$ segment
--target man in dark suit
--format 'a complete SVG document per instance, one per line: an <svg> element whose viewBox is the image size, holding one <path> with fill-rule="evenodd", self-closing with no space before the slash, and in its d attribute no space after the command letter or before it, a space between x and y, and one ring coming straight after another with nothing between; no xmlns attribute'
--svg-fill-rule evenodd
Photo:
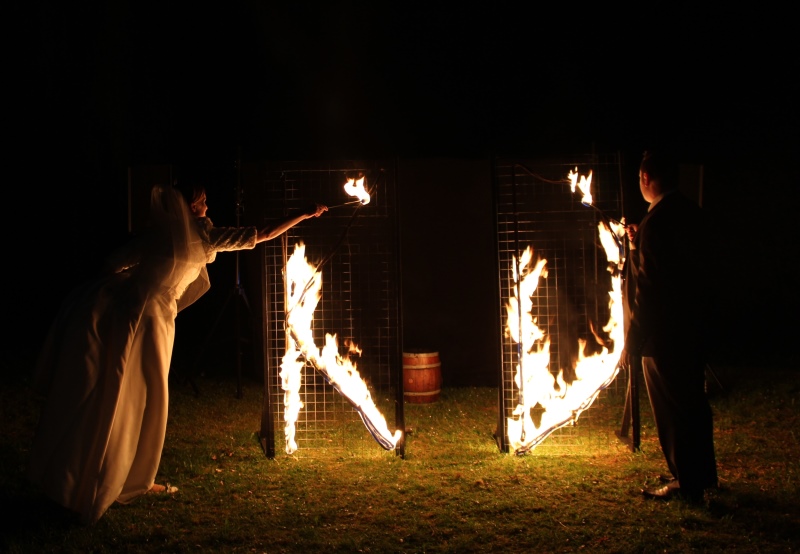
<svg viewBox="0 0 800 554"><path fill-rule="evenodd" d="M647 390L660 442L671 476L662 476L663 486L642 491L646 498L667 499L679 496L690 501L702 501L704 490L717 487L717 472L714 448L712 414L705 390L705 361L709 289L708 252L705 241L704 218L701 208L678 191L678 164L665 152L646 152L640 164L639 181L642 197L651 205L634 234L625 299L629 317L622 363L632 364L640 357Z"/></svg>

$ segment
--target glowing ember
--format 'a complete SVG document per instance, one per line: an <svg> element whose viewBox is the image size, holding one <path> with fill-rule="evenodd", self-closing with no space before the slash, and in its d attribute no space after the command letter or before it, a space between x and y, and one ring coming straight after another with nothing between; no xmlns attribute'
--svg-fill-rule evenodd
<svg viewBox="0 0 800 554"><path fill-rule="evenodd" d="M351 403L376 441L386 450L393 450L403 433L399 429L393 434L389 431L385 419L373 402L369 389L347 354L343 356L339 354L336 335L326 334L324 347L320 350L314 343L312 328L313 313L320 299L321 276L305 259L305 247L302 243L297 245L284 270L287 299L287 349L282 361L280 374L284 393L284 408L286 451L290 455L298 449L294 439L296 418L303 406L299 393L302 377L302 369L306 362L310 364L340 393ZM349 352L361 353L355 345L350 345Z"/></svg>
<svg viewBox="0 0 800 554"><path fill-rule="evenodd" d="M621 236L625 228L621 225L612 231L601 222L598 226L601 243L605 249L612 278L612 289L609 293L610 318L603 330L614 344L614 353L610 353L605 345L600 353L589 357L585 356L586 339L579 339L579 356L575 370L576 378L572 383L566 383L561 368L555 377L550 370L550 340L536 324L536 320L531 314L533 308L532 297L541 278L547 278L546 260L538 259L532 269L533 251L529 246L520 257L518 267L515 257L512 272L515 294L507 305L507 333L518 345L519 358L514 379L518 392L518 403L507 421L509 442L515 453L522 454L534 448L555 430L577 421L580 414L592 404L600 392L610 384L618 373L618 363L624 340L621 293L621 265L618 244L612 233ZM539 425L534 423L531 411L538 407L542 413ZM592 199L587 187L583 194Z"/></svg>
<svg viewBox="0 0 800 554"><path fill-rule="evenodd" d="M577 166L574 171L570 171L568 175L572 192L575 192L576 186L584 194L581 200L582 204L591 205L593 200L591 193L592 172L591 170L587 176L580 176L577 172Z"/></svg>
<svg viewBox="0 0 800 554"><path fill-rule="evenodd" d="M370 202L370 195L364 188L365 177L363 176L357 179L352 178L348 178L344 186L344 190L348 194L357 198L363 206Z"/></svg>

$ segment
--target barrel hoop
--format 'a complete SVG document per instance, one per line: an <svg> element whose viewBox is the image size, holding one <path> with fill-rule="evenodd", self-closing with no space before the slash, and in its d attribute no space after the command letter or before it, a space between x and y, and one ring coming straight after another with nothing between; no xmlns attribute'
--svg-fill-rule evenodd
<svg viewBox="0 0 800 554"><path fill-rule="evenodd" d="M406 369L414 370L415 369L423 369L428 368L441 367L441 363L436 363L432 364L408 365L402 366Z"/></svg>

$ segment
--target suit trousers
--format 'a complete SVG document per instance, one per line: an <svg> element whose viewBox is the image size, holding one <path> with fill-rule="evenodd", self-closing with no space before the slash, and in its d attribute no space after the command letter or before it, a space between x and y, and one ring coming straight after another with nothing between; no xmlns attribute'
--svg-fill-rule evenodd
<svg viewBox="0 0 800 554"><path fill-rule="evenodd" d="M681 489L689 493L716 487L718 482L713 436L713 422L712 411L705 391L705 366L702 357L689 353L677 353L663 356L642 356L642 367L649 399L661 447L672 476L679 480Z"/></svg>

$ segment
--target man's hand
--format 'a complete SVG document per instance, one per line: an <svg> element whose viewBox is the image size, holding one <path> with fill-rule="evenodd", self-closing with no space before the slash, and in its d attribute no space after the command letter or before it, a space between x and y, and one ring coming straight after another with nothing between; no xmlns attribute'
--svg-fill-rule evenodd
<svg viewBox="0 0 800 554"><path fill-rule="evenodd" d="M618 368L626 369L630 368L631 362L631 356L627 348L623 348L622 352L621 352L618 364Z"/></svg>
<svg viewBox="0 0 800 554"><path fill-rule="evenodd" d="M638 224L628 224L625 229L627 236L630 241L633 241L638 230Z"/></svg>
<svg viewBox="0 0 800 554"><path fill-rule="evenodd" d="M626 347L621 353L618 365L619 368L628 369L638 369L631 367L641 363L641 355L633 353Z"/></svg>

